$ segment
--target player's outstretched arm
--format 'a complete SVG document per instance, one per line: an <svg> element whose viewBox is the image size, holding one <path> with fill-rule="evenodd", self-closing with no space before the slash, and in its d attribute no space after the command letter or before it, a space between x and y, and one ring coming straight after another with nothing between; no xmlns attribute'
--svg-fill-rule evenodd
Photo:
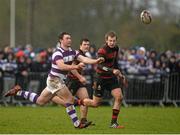
<svg viewBox="0 0 180 135"><path fill-rule="evenodd" d="M63 60L61 59L62 60L57 60L56 63L60 70L70 71L71 70L81 69L85 67L86 66L82 63L77 64L79 65L69 65L65 64Z"/></svg>
<svg viewBox="0 0 180 135"><path fill-rule="evenodd" d="M101 57L97 59L93 59L86 57L85 57L81 55L80 54L77 58L77 60L87 64L96 64L104 62L104 58Z"/></svg>

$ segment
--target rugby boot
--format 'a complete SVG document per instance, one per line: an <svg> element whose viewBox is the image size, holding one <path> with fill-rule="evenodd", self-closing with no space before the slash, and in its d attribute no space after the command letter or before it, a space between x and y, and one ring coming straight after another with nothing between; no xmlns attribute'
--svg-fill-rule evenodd
<svg viewBox="0 0 180 135"><path fill-rule="evenodd" d="M86 118L82 118L81 121L81 123L85 123L83 124L90 122L91 122L90 126L94 126L96 124L91 121L88 121Z"/></svg>
<svg viewBox="0 0 180 135"><path fill-rule="evenodd" d="M92 122L81 123L81 121L78 127L75 127L80 129L88 127L90 125L91 125Z"/></svg>
<svg viewBox="0 0 180 135"><path fill-rule="evenodd" d="M115 123L111 123L110 128L112 128L123 129L125 127L121 125L119 125L116 121Z"/></svg>
<svg viewBox="0 0 180 135"><path fill-rule="evenodd" d="M5 97L11 96L15 96L17 93L17 92L21 90L21 87L19 85L15 85L15 86L4 94Z"/></svg>

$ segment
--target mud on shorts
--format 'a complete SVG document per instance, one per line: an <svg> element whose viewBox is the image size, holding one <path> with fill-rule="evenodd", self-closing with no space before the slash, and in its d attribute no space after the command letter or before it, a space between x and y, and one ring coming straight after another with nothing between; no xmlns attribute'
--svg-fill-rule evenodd
<svg viewBox="0 0 180 135"><path fill-rule="evenodd" d="M66 86L64 81L62 80L58 77L52 77L48 76L46 83L47 83L47 87L46 87L48 91L52 93L53 94L57 92L57 91L62 89Z"/></svg>
<svg viewBox="0 0 180 135"><path fill-rule="evenodd" d="M106 79L98 78L96 84L94 91L94 96L99 97L103 97L104 91L105 90L111 91L112 90L116 88L120 88L120 85L118 79L116 77L112 77L114 78Z"/></svg>

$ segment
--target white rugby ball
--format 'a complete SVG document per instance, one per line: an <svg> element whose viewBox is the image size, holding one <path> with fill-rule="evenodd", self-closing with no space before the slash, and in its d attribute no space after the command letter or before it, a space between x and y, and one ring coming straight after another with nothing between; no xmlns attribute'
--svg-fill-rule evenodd
<svg viewBox="0 0 180 135"><path fill-rule="evenodd" d="M143 10L140 15L141 21L142 22L145 24L150 24L152 22L152 18L151 13L147 10Z"/></svg>

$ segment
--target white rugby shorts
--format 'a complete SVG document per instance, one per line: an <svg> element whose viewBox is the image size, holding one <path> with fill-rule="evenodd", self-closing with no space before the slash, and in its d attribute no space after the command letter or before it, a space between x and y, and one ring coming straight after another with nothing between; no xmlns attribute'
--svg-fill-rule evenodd
<svg viewBox="0 0 180 135"><path fill-rule="evenodd" d="M62 89L66 86L63 80L62 80L58 77L52 77L48 76L47 79L46 84L47 82L47 87L46 87L48 91L52 93L53 94L57 92L57 91Z"/></svg>

